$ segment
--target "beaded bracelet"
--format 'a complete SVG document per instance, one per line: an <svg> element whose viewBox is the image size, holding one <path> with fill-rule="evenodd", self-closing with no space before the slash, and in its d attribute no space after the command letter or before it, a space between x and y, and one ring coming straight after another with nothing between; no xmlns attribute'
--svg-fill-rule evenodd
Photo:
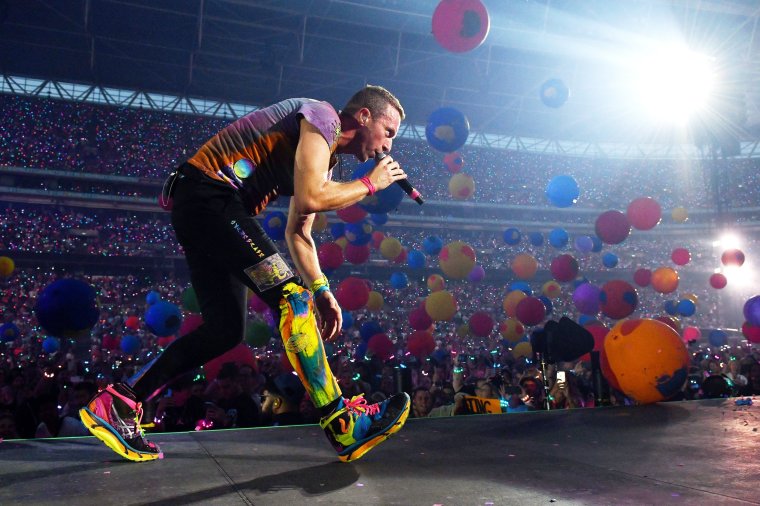
<svg viewBox="0 0 760 506"><path fill-rule="evenodd" d="M367 188L370 196L374 195L376 192L376 188L367 175L359 179Z"/></svg>

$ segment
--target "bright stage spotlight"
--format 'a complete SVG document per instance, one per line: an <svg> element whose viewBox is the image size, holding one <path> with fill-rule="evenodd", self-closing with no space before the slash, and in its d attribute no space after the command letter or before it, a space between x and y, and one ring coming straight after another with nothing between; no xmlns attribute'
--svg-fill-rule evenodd
<svg viewBox="0 0 760 506"><path fill-rule="evenodd" d="M640 63L638 70L638 89L644 106L658 120L680 123L686 122L692 113L697 112L705 106L713 90L715 72L711 58L691 51L681 45L656 51Z"/></svg>

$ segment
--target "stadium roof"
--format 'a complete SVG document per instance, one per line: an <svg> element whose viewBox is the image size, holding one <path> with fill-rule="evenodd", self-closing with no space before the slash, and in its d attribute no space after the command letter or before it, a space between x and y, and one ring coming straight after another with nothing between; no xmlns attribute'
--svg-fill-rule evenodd
<svg viewBox="0 0 760 506"><path fill-rule="evenodd" d="M455 54L442 49L431 34L431 18L439 0L0 0L0 73L264 105L289 96L319 97L340 107L352 92L367 83L384 85L401 97L411 123L424 124L429 113L439 106L455 106L467 114L474 131L550 139L610 142L676 142L671 131L652 129L625 114L631 98L611 84L610 74L636 40L654 40L667 29L681 33L689 42L708 47L724 69L731 109L741 109L730 125L730 134L741 140L760 139L760 36L757 32L760 7L756 0L630 0L625 2L558 0L483 0L491 16L491 30L484 44L469 53ZM571 99L560 109L547 108L537 97L541 83L554 76L563 79L571 90Z"/></svg>

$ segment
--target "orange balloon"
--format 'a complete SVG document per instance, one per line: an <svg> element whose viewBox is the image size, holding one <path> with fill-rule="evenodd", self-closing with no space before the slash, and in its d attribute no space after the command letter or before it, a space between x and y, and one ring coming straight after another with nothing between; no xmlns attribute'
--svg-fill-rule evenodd
<svg viewBox="0 0 760 506"><path fill-rule="evenodd" d="M519 253L513 260L511 266L512 270L518 279L525 280L531 279L535 276L538 266L538 264L535 258L529 254L525 253Z"/></svg>
<svg viewBox="0 0 760 506"><path fill-rule="evenodd" d="M653 272L651 278L651 284L655 291L665 294L672 293L678 288L679 280L680 279L677 271L669 267L660 267Z"/></svg>

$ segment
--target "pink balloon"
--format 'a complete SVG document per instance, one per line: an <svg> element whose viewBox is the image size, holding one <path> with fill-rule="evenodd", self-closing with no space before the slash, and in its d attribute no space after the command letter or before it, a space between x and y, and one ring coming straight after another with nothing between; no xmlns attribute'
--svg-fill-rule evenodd
<svg viewBox="0 0 760 506"><path fill-rule="evenodd" d="M689 263L691 259L691 255L688 249L684 248L677 248L672 251L671 257L672 261L677 265L681 266L685 265Z"/></svg>
<svg viewBox="0 0 760 506"><path fill-rule="evenodd" d="M340 282L335 292L335 297L342 308L346 310L357 310L363 308L366 304L369 298L370 289L367 283L363 279L354 277L349 277Z"/></svg>
<svg viewBox="0 0 760 506"><path fill-rule="evenodd" d="M633 200L628 206L626 215L632 226L639 230L648 230L653 228L660 222L662 214L662 209L658 202L650 197L643 197Z"/></svg>
<svg viewBox="0 0 760 506"><path fill-rule="evenodd" d="M634 273L633 277L634 281L638 286L643 287L649 286L651 282L651 277L652 275L651 270L644 268L638 268Z"/></svg>
<svg viewBox="0 0 760 506"><path fill-rule="evenodd" d="M721 289L727 286L727 279L725 275L721 273L715 273L710 276L709 281L711 286L716 289Z"/></svg>
<svg viewBox="0 0 760 506"><path fill-rule="evenodd" d="M697 341L701 336L701 332L699 328L693 326L689 326L683 329L683 341L687 343Z"/></svg>
<svg viewBox="0 0 760 506"><path fill-rule="evenodd" d="M432 31L435 39L446 50L458 53L469 51L479 46L486 38L490 28L490 21L487 9L480 0L442 0L435 9L432 20Z"/></svg>

